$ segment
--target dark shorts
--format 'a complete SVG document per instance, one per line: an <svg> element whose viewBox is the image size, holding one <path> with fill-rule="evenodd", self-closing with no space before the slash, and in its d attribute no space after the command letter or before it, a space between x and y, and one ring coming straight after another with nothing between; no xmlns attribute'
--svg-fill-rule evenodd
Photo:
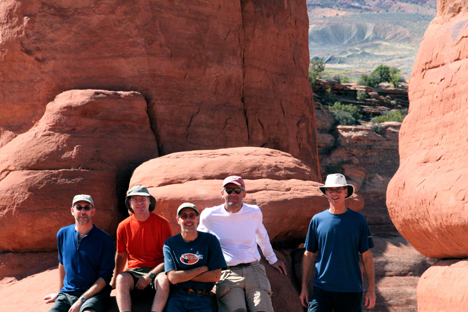
<svg viewBox="0 0 468 312"><path fill-rule="evenodd" d="M108 304L111 288L110 286L106 286L103 290L96 295L92 297L87 299L85 303L80 307L80 312L84 311L86 309L92 309L98 312L104 312ZM53 306L48 312L68 312L71 306L80 298L84 291L77 291L66 293L62 292L58 294Z"/></svg>
<svg viewBox="0 0 468 312"><path fill-rule="evenodd" d="M324 290L317 287L314 287L309 303L308 312L362 312L362 292L333 292Z"/></svg>
<svg viewBox="0 0 468 312"><path fill-rule="evenodd" d="M143 267L145 268L137 268L128 270L121 273L129 273L133 278L134 282L134 286L135 288L132 290L132 296L140 297L141 296L145 297L148 296L154 296L156 289L155 281L156 277L155 277L145 289L141 290L138 289L135 287L136 285L140 276L143 276L149 273L153 268L149 268Z"/></svg>

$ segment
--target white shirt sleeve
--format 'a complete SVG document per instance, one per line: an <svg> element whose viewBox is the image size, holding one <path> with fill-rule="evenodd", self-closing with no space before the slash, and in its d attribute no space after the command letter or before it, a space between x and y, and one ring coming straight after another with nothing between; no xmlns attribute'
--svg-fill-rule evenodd
<svg viewBox="0 0 468 312"><path fill-rule="evenodd" d="M256 234L256 239L257 243L260 247L266 259L269 263L269 264L273 264L277 262L278 260L270 242L268 234L265 227L264 228L263 220L263 216L261 211L259 210L260 217L258 221L258 224Z"/></svg>

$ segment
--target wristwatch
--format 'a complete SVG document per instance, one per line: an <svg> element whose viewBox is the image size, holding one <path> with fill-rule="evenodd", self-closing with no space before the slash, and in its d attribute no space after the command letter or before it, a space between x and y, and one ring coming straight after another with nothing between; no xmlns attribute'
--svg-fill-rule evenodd
<svg viewBox="0 0 468 312"><path fill-rule="evenodd" d="M151 279L153 279L157 276L155 274L150 272L149 275Z"/></svg>
<svg viewBox="0 0 468 312"><path fill-rule="evenodd" d="M84 297L80 297L81 302L84 303L86 302L84 301L88 300Z"/></svg>

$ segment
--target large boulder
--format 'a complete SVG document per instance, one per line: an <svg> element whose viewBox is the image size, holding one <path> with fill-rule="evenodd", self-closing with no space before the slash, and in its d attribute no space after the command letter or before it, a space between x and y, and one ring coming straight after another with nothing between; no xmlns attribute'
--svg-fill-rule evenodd
<svg viewBox="0 0 468 312"><path fill-rule="evenodd" d="M466 217L468 201L468 191L466 184L468 177L468 160L466 153L468 146L466 135L468 112L465 89L468 84L468 77L465 73L468 56L466 37L468 33L466 22L468 18L467 4L458 0L438 1L438 14L427 29L414 65L409 87L410 110L402 125L400 133L400 167L388 186L387 201L389 213L397 229L418 251L427 256L437 258L468 258L468 221Z"/></svg>
<svg viewBox="0 0 468 312"><path fill-rule="evenodd" d="M466 290L468 283L468 260L457 260L447 260L439 261L428 269L422 276L419 281L417 288L418 307L418 311L427 312L452 311L466 311L468 306L468 298L466 294Z"/></svg>
<svg viewBox="0 0 468 312"><path fill-rule="evenodd" d="M135 170L130 182L130 187L137 184L145 185L158 201L155 211L168 219L171 223L174 233L179 233L180 229L175 220L176 209L182 202L193 202L200 210L224 203L221 196L222 180L229 175L240 175L245 179L247 195L245 199L246 203L259 205L262 209L265 225L272 242L290 242L296 240L303 241L307 232L309 222L313 215L328 208L328 201L318 188L320 184L314 171L302 161L284 152L265 148L243 147L225 149L183 152L175 153L150 160L144 163ZM363 209L364 203L360 195L354 195L347 200L348 207L357 211Z"/></svg>
<svg viewBox="0 0 468 312"><path fill-rule="evenodd" d="M71 90L59 95L49 104L43 117L27 132L16 137L7 144L0 148L0 226L0 252L9 251L43 251L56 249L56 234L59 228L74 222L70 212L71 202L74 195L84 193L92 195L96 205L96 214L93 220L96 225L113 235L120 216L118 206L123 207L123 195L132 171L139 164L158 155L156 140L151 130L145 98L139 92L122 92L95 90Z"/></svg>
<svg viewBox="0 0 468 312"><path fill-rule="evenodd" d="M158 140L161 155L179 151L252 145L268 147L286 151L308 163L316 172L320 173L316 144L314 105L308 75L308 22L306 2L302 0L280 1L242 1L216 0L202 3L186 1L175 3L171 0L93 1L45 0L41 1L3 0L0 4L0 116L0 146L15 136L28 130L42 115L48 102L65 90L95 88L110 90L139 91L148 101L148 110L153 130Z"/></svg>

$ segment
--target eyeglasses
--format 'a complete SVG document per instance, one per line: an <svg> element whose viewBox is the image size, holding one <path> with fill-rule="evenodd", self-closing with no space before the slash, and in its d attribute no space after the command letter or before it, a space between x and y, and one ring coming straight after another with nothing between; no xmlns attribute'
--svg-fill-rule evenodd
<svg viewBox="0 0 468 312"><path fill-rule="evenodd" d="M343 192L345 190L342 188L327 188L326 191L326 193L337 193L339 194Z"/></svg>
<svg viewBox="0 0 468 312"><path fill-rule="evenodd" d="M197 215L195 212L192 212L188 214L186 213L181 213L180 212L179 217L184 220L188 218L193 219L195 219Z"/></svg>
<svg viewBox="0 0 468 312"><path fill-rule="evenodd" d="M141 197L143 198L133 198L129 199L132 201L130 202L137 203L143 203L147 201L147 198L145 197Z"/></svg>
<svg viewBox="0 0 468 312"><path fill-rule="evenodd" d="M231 194L233 191L237 194L239 194L244 190L241 188L224 188L224 190L227 194Z"/></svg>
<svg viewBox="0 0 468 312"><path fill-rule="evenodd" d="M92 209L93 207L88 205L86 206L75 206L75 210L76 208L79 212L80 211L83 209L86 211L88 211Z"/></svg>

